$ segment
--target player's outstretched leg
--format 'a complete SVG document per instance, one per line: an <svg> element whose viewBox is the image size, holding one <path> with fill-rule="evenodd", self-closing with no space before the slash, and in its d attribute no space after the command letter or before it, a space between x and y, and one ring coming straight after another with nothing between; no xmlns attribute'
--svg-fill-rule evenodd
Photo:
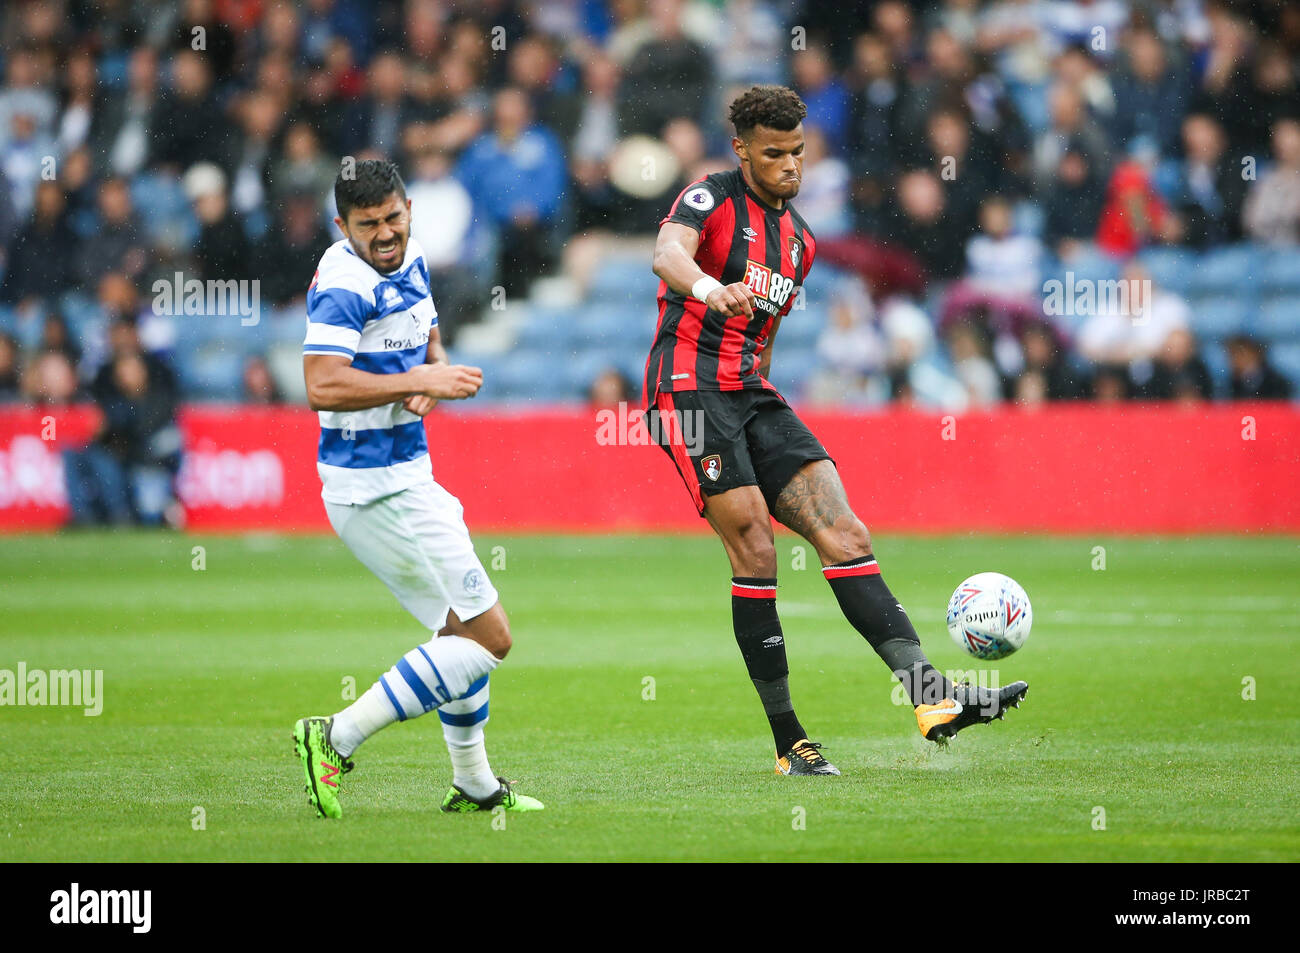
<svg viewBox="0 0 1300 953"><path fill-rule="evenodd" d="M824 574L847 620L868 642L903 685L916 712L919 728L926 739L941 742L967 726L1003 717L1007 707L1017 707L1028 686L1020 681L995 693L965 685L955 686L929 662L908 616L883 580L865 525L851 512L834 463L824 460L805 464L779 494L773 513L777 519L812 542L822 560Z"/></svg>
<svg viewBox="0 0 1300 953"><path fill-rule="evenodd" d="M1029 690L1025 681L1017 681L998 689L990 689L966 684L954 685L953 696L937 704L921 704L915 709L919 730L926 739L944 746L953 735L970 725L986 723L994 719L1003 719L1008 708L1017 708Z"/></svg>
<svg viewBox="0 0 1300 953"><path fill-rule="evenodd" d="M750 677L766 713L775 742L777 774L789 775L837 775L841 772L820 755L820 745L810 742L794 711L789 687L786 648L776 605L776 556L766 504L758 488L746 485L708 498L705 514L722 541L733 566L732 591L733 631Z"/></svg>

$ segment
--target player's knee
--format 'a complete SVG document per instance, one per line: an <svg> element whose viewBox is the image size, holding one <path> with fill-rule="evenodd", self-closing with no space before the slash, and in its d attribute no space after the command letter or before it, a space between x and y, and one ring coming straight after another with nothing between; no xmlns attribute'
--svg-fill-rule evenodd
<svg viewBox="0 0 1300 953"><path fill-rule="evenodd" d="M819 534L817 545L824 562L830 564L848 561L871 553L871 540L866 525L852 513L838 519Z"/></svg>
<svg viewBox="0 0 1300 953"><path fill-rule="evenodd" d="M740 575L765 578L773 577L777 574L776 552L769 528L756 521L741 528L734 548Z"/></svg>

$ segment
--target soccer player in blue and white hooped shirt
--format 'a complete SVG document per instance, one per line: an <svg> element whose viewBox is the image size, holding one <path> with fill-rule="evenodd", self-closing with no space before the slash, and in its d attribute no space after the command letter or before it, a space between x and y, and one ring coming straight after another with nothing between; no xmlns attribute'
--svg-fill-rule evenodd
<svg viewBox="0 0 1300 953"><path fill-rule="evenodd" d="M338 216L334 221L346 236L325 251L308 291L304 367L310 406L319 412L321 427L317 468L323 483L322 497L331 525L356 556L389 587L403 607L435 634L404 656L354 703L331 717L305 717L294 725L295 748L304 768L310 800L321 816L340 817L339 782L352 767L351 754L371 735L395 721L404 721L437 709L454 771L453 784L440 806L445 812L542 809L540 801L517 793L490 769L482 737L488 714L488 679L511 645L508 622L496 592L472 546L459 501L434 481L422 417L440 400L472 398L483 382L480 369L450 364L441 342L422 249L410 235L410 203L396 166L388 161L365 160L343 170L334 185Z"/></svg>

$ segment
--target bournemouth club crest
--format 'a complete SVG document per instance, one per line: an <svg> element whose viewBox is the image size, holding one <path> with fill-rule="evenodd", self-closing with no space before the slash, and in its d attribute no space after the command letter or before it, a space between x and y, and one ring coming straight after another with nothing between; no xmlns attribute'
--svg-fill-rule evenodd
<svg viewBox="0 0 1300 953"><path fill-rule="evenodd" d="M794 236L789 236L789 243L790 259L792 267L798 269L800 262L800 257L802 244L798 237Z"/></svg>
<svg viewBox="0 0 1300 953"><path fill-rule="evenodd" d="M722 463L719 455L715 454L704 458L701 462L702 469L705 476L712 481L716 482L720 476Z"/></svg>

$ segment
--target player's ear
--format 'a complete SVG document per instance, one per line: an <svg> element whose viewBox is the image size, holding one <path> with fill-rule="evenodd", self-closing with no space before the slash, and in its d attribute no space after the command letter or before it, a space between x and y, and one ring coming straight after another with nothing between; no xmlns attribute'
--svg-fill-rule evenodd
<svg viewBox="0 0 1300 953"><path fill-rule="evenodd" d="M342 218L336 215L333 220L335 224L345 236L350 237L346 224Z"/></svg>
<svg viewBox="0 0 1300 953"><path fill-rule="evenodd" d="M742 162L748 161L748 152L746 144L739 136L733 136L731 142L732 147L734 152Z"/></svg>

